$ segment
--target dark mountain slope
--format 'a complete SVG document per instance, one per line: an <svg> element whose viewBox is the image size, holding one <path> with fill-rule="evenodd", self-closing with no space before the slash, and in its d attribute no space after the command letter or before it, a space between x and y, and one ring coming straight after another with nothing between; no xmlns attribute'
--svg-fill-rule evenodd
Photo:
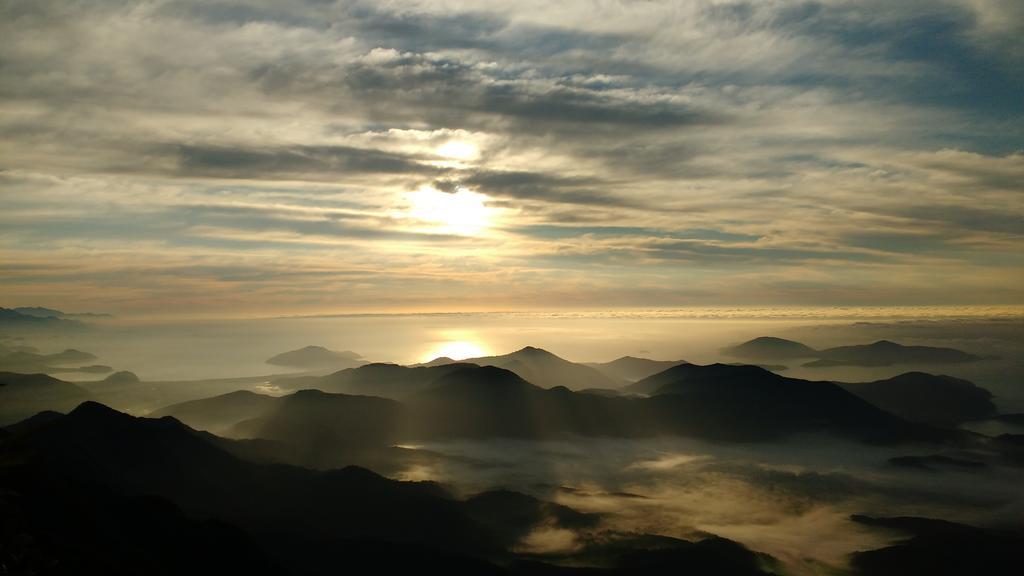
<svg viewBox="0 0 1024 576"><path fill-rule="evenodd" d="M21 493L44 477L64 478L77 484L104 486L123 496L154 495L171 500L190 516L219 518L257 533L275 532L287 525L290 532L318 539L347 538L370 538L414 542L465 550L488 550L494 544L445 492L432 483L405 483L388 480L369 471L354 467L319 473L291 466L253 464L240 460L211 443L206 435L195 432L172 418L152 419L135 418L88 401L67 415L27 433L10 436L0 446L0 457L9 462L24 462L13 469L4 469L3 482Z"/></svg>
<svg viewBox="0 0 1024 576"><path fill-rule="evenodd" d="M329 468L349 464L372 465L378 469L382 468L392 445L401 442L406 425L404 406L394 401L377 397L330 394L315 390L304 390L275 400L271 408L258 417L240 422L226 431L226 435L235 438L250 438L271 440L286 446L287 462L315 468Z"/></svg>
<svg viewBox="0 0 1024 576"><path fill-rule="evenodd" d="M901 576L909 574L927 574L937 576L959 576L967 574L1011 575L1020 573L1020 551L1024 543L1024 532L999 532L946 521L913 517L881 518L854 515L853 520L861 524L905 533L909 537L884 548L853 553L851 563L855 574L878 576Z"/></svg>
<svg viewBox="0 0 1024 576"><path fill-rule="evenodd" d="M274 408L278 398L249 391L241 390L210 398L189 401L169 406L152 412L148 417L155 418L171 416L198 430L204 430L221 435L242 421L254 419L263 415Z"/></svg>
<svg viewBox="0 0 1024 576"><path fill-rule="evenodd" d="M826 432L870 442L939 441L955 440L957 434L914 424L886 412L830 382L815 382L786 378L757 367L715 364L706 367L685 363L636 384L657 389L649 398L610 397L569 391L565 388L541 389L504 370L492 367L468 368L445 376L436 387L408 400L412 437L456 436L461 437L550 437L567 434L613 437L637 437L666 434L735 441L762 441L805 432Z"/></svg>
<svg viewBox="0 0 1024 576"><path fill-rule="evenodd" d="M953 426L963 422L990 417L996 413L996 408L992 401L992 393L968 381L944 375L935 375L919 372L909 372L887 379L864 383L839 383L842 387L884 410L911 421L944 426Z"/></svg>
<svg viewBox="0 0 1024 576"><path fill-rule="evenodd" d="M629 356L625 356L609 362L603 363L588 363L587 366L594 368L612 378L623 381L634 382L650 376L680 364L685 364L685 360L669 361L661 361Z"/></svg>
<svg viewBox="0 0 1024 576"><path fill-rule="evenodd" d="M66 412L92 396L88 391L74 384L60 380L44 374L24 374L0 372L0 426L8 425L25 419L39 412L47 410Z"/></svg>
<svg viewBox="0 0 1024 576"><path fill-rule="evenodd" d="M66 416L50 417L0 439L0 507L5 513L0 539L0 562L17 573L39 571L50 574L265 574L410 573L414 571L479 575L580 574L580 570L521 560L504 548L543 521L571 530L596 527L596 517L506 491L487 493L465 502L455 500L435 484L391 481L355 466L323 473L283 465L259 465L237 459L217 447L210 435L193 431L172 418L138 419L87 401ZM574 563L599 560L606 568L584 569L589 573L606 575L691 573L764 574L758 567L767 559L725 539L709 538L696 543L643 535L626 538L602 533Z"/></svg>
<svg viewBox="0 0 1024 576"><path fill-rule="evenodd" d="M741 440L766 439L799 432L825 431L873 442L887 442L911 440L940 440L950 435L924 426L912 424L884 411L830 382L815 382L783 377L758 367L717 364L705 366L687 364L675 367L637 383L636 388L655 391L648 401L655 407L659 419L670 419L677 434L698 431L705 436Z"/></svg>

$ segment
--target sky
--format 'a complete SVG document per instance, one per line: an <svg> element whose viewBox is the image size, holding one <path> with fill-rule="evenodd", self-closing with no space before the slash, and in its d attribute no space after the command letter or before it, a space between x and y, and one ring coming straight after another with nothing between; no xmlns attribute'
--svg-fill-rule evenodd
<svg viewBox="0 0 1024 576"><path fill-rule="evenodd" d="M0 306L44 305L68 310L142 314L236 315L684 306L988 305L1024 303L1024 4L1017 0L789 1L434 1L428 2L2 0L0 18Z"/></svg>

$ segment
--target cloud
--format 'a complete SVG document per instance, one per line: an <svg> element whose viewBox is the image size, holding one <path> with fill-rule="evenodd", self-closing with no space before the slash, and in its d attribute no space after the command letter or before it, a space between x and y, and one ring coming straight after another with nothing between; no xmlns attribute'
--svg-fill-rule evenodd
<svg viewBox="0 0 1024 576"><path fill-rule="evenodd" d="M315 179L367 173L431 175L439 173L440 169L417 162L405 156L374 150L340 146L302 146L274 149L252 149L209 146L180 145L178 149L178 166L180 175L254 179L290 177L301 179Z"/></svg>
<svg viewBox="0 0 1024 576"><path fill-rule="evenodd" d="M746 298L735 285L755 285L774 302L828 303L857 296L856 282L878 292L861 298L963 302L967 284L979 299L1019 300L1023 164L1021 158L1021 11L1005 0L774 2L517 3L444 1L394 4L307 1L283 5L269 0L69 2L14 0L0 6L0 196L5 204L0 251L7 259L47 264L41 248L102 258L133 246L141 270L150 258L247 257L255 268L289 258L318 267L379 265L390 278L378 293L381 303L437 298L430 283L490 302L499 297L488 278L518 279L499 293L522 305L607 301L675 304L711 298ZM415 230L400 216L406 194L430 185L453 192L459 186L484 195L501 215L485 237L456 239ZM453 159L439 152L450 141L473 153ZM35 288L63 293L65 288L43 282ZM309 289L329 297L326 283ZM429 281L402 285L411 276Z"/></svg>

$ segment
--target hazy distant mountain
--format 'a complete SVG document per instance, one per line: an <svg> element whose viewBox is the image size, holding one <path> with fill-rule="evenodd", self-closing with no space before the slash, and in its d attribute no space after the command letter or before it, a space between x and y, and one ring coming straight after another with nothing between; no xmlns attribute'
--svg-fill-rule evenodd
<svg viewBox="0 0 1024 576"><path fill-rule="evenodd" d="M275 397L243 390L214 397L189 401L165 407L148 414L152 418L173 417L195 429L204 430L221 435L241 422L257 418L272 410L278 401Z"/></svg>
<svg viewBox="0 0 1024 576"><path fill-rule="evenodd" d="M373 363L354 368L342 370L326 376L283 377L273 381L276 386L286 389L317 389L328 392L376 396L400 400L433 386L437 379L444 375L470 365L463 363L457 363L410 367L393 364Z"/></svg>
<svg viewBox="0 0 1024 576"><path fill-rule="evenodd" d="M883 340L870 344L835 347L822 350L816 350L801 343L774 337L760 337L722 351L737 357L757 359L777 359L812 358L816 359L803 365L809 367L850 366L887 366L897 364L929 364L962 363L982 360L982 357L951 348L920 346L905 346L894 342Z"/></svg>
<svg viewBox="0 0 1024 576"><path fill-rule="evenodd" d="M28 571L13 561L60 565L70 573L223 574L334 574L352 569L360 573L410 573L420 571L470 575L580 575L580 568L563 568L516 556L512 545L536 528L585 529L596 527L597 517L507 491L488 492L462 502L431 482L397 482L356 467L320 472L284 465L259 465L239 459L219 448L217 438L193 431L172 418L138 419L88 401L65 416L53 416L0 439L0 497L4 498L5 526L32 536L23 552L4 559L5 565ZM762 575L773 559L716 537L694 542L643 535L618 536L605 531L599 539L589 540L583 553L601 559L602 568L586 569L587 574L617 576L637 574L706 573ZM5 494L18 494L8 505Z"/></svg>
<svg viewBox="0 0 1024 576"><path fill-rule="evenodd" d="M982 419L995 415L996 409L990 392L968 381L948 376L930 374L919 372L908 372L892 378L864 383L838 383L842 387L881 408L910 421L949 426L972 420Z"/></svg>
<svg viewBox="0 0 1024 576"><path fill-rule="evenodd" d="M82 366L75 368L59 368L51 373L59 373L70 372L90 374L104 374L113 372L112 366L95 364L93 365Z"/></svg>
<svg viewBox="0 0 1024 576"><path fill-rule="evenodd" d="M21 349L15 349L6 351L0 350L0 370L25 373L50 373L76 371L93 372L99 372L102 366L84 366L80 368L68 368L68 364L80 364L98 359L94 354L72 349L68 349L58 353L50 354L42 354Z"/></svg>
<svg viewBox="0 0 1024 576"><path fill-rule="evenodd" d="M95 360L98 358L93 354L73 349L67 349L59 353L46 355L44 357L47 362L60 365L73 364Z"/></svg>
<svg viewBox="0 0 1024 576"><path fill-rule="evenodd" d="M12 310L20 314L42 318L60 318L64 319L73 318L108 318L112 315L103 313L68 313L54 309L42 307L17 307Z"/></svg>
<svg viewBox="0 0 1024 576"><path fill-rule="evenodd" d="M905 346L889 341L884 340L866 345L845 346L826 349L819 352L819 359L804 365L810 367L841 366L885 366L897 364L933 364L964 363L982 360L982 357L951 348L919 346Z"/></svg>
<svg viewBox="0 0 1024 576"><path fill-rule="evenodd" d="M569 361L543 349L527 346L517 351L504 355L464 359L459 362L476 364L482 366L495 366L514 372L528 381L543 388L550 388L561 386L571 389L602 388L619 388L624 383L621 379L609 376L590 366ZM435 364L443 359L436 359L429 364Z"/></svg>
<svg viewBox="0 0 1024 576"><path fill-rule="evenodd" d="M634 382L663 371L674 366L687 363L683 360L671 361L663 361L629 356L625 356L609 362L603 363L587 363L586 365L595 369L615 379Z"/></svg>
<svg viewBox="0 0 1024 576"><path fill-rule="evenodd" d="M6 372L0 372L0 426L11 424L27 418L41 411L49 410L61 412L67 411L92 397L88 391L74 384L42 374L22 374Z"/></svg>
<svg viewBox="0 0 1024 576"><path fill-rule="evenodd" d="M361 359L361 355L351 351L333 351L320 346L306 346L306 347L276 355L266 360L267 364L311 369L318 368L348 368L366 364Z"/></svg>
<svg viewBox="0 0 1024 576"><path fill-rule="evenodd" d="M774 337L762 336L733 347L723 350L723 352L736 357L760 359L782 359L805 358L814 358L818 356L817 351L799 342Z"/></svg>
<svg viewBox="0 0 1024 576"><path fill-rule="evenodd" d="M137 384L141 382L139 378L135 373L128 371L118 371L106 377L103 381L104 383L114 385L128 385Z"/></svg>
<svg viewBox="0 0 1024 576"><path fill-rule="evenodd" d="M78 329L84 326L80 321L52 316L42 316L20 312L18 310L5 308L0 307L0 326L14 328L22 330L45 329Z"/></svg>

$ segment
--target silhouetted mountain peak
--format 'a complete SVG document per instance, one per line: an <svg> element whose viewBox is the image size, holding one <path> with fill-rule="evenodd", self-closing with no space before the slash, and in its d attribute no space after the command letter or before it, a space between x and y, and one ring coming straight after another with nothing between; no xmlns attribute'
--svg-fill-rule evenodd
<svg viewBox="0 0 1024 576"><path fill-rule="evenodd" d="M880 348L898 348L903 347L899 344L891 341L885 340L880 340L870 344L871 347Z"/></svg>
<svg viewBox="0 0 1024 576"><path fill-rule="evenodd" d="M525 356L535 358L542 358L564 360L554 354L544 349L531 346L526 346L508 355L510 356Z"/></svg>
<svg viewBox="0 0 1024 576"><path fill-rule="evenodd" d="M74 428L94 430L103 430L115 427L126 427L138 430L148 426L185 431L191 434L193 430L172 416L165 416L158 418L140 418L121 412L101 403L93 401L85 401L58 421Z"/></svg>
<svg viewBox="0 0 1024 576"><path fill-rule="evenodd" d="M427 362L420 364L420 366L429 367L451 364L458 362L450 357L444 356L440 356L442 357L437 357Z"/></svg>
<svg viewBox="0 0 1024 576"><path fill-rule="evenodd" d="M79 419L83 420L96 419L115 419L130 420L132 417L98 402L89 400L81 403L66 416L70 419Z"/></svg>

